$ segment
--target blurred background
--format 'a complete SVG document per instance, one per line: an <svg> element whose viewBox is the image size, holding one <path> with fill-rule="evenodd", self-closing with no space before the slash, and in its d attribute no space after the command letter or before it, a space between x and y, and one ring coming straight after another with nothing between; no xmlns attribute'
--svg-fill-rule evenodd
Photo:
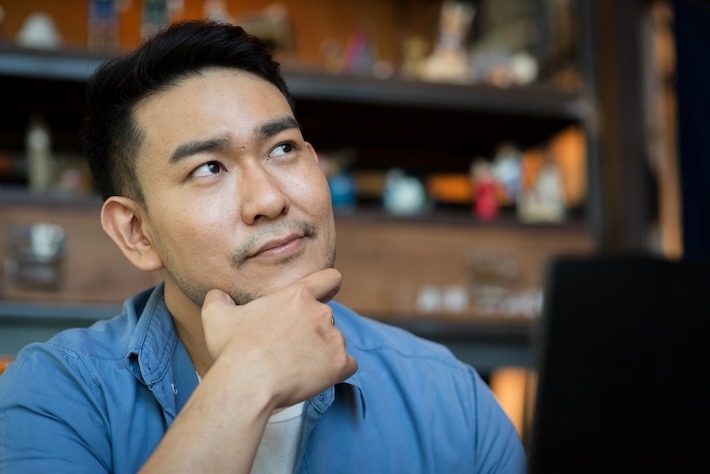
<svg viewBox="0 0 710 474"><path fill-rule="evenodd" d="M133 48L158 27L184 18L207 18L239 24L272 43L296 103L296 112L305 136L318 151L322 168L329 180L338 229L338 266L345 276L339 300L363 314L395 324L448 345L459 357L475 366L488 381L524 436L525 394L530 384L531 330L541 312L545 266L554 256L634 252L674 259L710 254L710 237L703 209L707 205L710 174L702 125L710 123L704 84L710 76L700 49L710 43L705 26L710 18L710 4L700 0L469 0L282 0L0 0L0 321L0 354L9 358L26 342L45 339L60 329L114 315L125 297L159 280L132 268L99 227L100 204L84 162L80 137L85 81L101 61Z"/></svg>

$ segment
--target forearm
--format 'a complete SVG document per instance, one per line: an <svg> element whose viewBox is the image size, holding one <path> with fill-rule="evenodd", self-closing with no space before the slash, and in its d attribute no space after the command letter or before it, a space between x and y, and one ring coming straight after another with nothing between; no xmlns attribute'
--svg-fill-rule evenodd
<svg viewBox="0 0 710 474"><path fill-rule="evenodd" d="M332 309L320 301L339 287L340 275L336 270L329 269L314 273L285 288L241 306L236 305L229 295L216 289L208 293L201 313L207 351L214 362L202 365L211 367L145 466L144 473L156 470L186 472L249 472L268 419L273 411L305 400L352 375L357 369L357 363L346 353L343 335L333 326Z"/></svg>
<svg viewBox="0 0 710 474"><path fill-rule="evenodd" d="M227 362L218 361L212 367L174 422L153 454L140 472L224 472L249 473L267 421L273 409L272 398L259 379L254 365L247 364L237 367Z"/></svg>

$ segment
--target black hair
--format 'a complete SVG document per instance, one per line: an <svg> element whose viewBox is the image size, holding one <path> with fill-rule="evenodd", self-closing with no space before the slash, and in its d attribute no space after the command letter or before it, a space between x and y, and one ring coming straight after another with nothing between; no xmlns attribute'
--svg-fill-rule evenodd
<svg viewBox="0 0 710 474"><path fill-rule="evenodd" d="M255 36L248 34L240 26L203 20L192 20L175 23L163 29L132 52L108 61L98 68L87 83L86 114L82 136L85 151L96 189L104 199L114 195L123 195L144 203L144 196L135 173L137 152L141 142L141 133L133 114L136 104L144 98L167 89L182 79L211 67L235 68L255 74L275 85L283 93L293 111L293 101L268 44Z"/></svg>

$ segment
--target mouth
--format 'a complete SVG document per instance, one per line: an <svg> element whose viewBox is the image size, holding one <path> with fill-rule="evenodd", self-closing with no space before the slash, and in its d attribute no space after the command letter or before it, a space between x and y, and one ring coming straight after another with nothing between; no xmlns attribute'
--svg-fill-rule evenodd
<svg viewBox="0 0 710 474"><path fill-rule="evenodd" d="M247 254L246 258L263 257L284 257L288 256L299 249L303 245L304 235L294 233L283 237L271 239L256 248L251 252Z"/></svg>
<svg viewBox="0 0 710 474"><path fill-rule="evenodd" d="M267 260L281 261L295 258L305 251L307 240L316 239L319 233L315 225L306 221L293 221L280 224L279 227L269 229L265 228L259 231L238 247L232 257L232 265L236 268L251 260Z"/></svg>

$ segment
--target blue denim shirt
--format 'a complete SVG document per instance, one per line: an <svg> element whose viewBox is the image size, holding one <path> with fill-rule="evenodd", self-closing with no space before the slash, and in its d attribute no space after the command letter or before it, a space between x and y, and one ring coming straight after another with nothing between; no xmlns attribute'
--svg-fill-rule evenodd
<svg viewBox="0 0 710 474"><path fill-rule="evenodd" d="M47 342L27 345L0 378L0 473L48 472L95 473L104 472L133 473L146 461L198 383L194 367L173 326L173 322L163 300L162 285L128 299L120 316L96 323L91 328L66 330ZM525 458L517 433L478 374L470 367L455 359L445 347L413 336L405 331L362 317L336 303L332 303L337 327L345 336L349 353L359 362L358 372L342 383L328 389L306 403L296 472L400 473L525 472Z"/></svg>

